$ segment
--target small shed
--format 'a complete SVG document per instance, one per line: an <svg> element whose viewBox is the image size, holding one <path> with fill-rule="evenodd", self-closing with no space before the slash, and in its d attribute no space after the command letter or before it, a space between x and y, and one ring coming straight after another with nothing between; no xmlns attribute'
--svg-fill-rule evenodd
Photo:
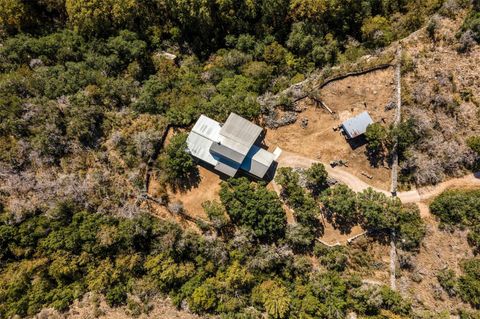
<svg viewBox="0 0 480 319"><path fill-rule="evenodd" d="M342 128L348 139L352 139L357 137L365 133L368 126L374 122L366 110L356 116L347 120L342 123Z"/></svg>

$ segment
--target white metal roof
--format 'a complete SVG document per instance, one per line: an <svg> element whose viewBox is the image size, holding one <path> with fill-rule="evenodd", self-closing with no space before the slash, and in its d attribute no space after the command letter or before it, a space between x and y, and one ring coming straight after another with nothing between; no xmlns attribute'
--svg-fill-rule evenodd
<svg viewBox="0 0 480 319"><path fill-rule="evenodd" d="M220 123L204 115L201 115L197 121L192 129L192 132L194 132L204 137L213 141L218 142L219 140L221 127Z"/></svg>
<svg viewBox="0 0 480 319"><path fill-rule="evenodd" d="M373 121L367 111L364 111L356 116L347 120L341 124L344 130L344 132L347 134L348 138L354 138L365 133L368 126L369 125L373 123Z"/></svg>
<svg viewBox="0 0 480 319"><path fill-rule="evenodd" d="M188 136L187 141L187 146L189 151L191 155L214 166L217 165L218 161L212 154L210 151L210 148L213 142L213 141L203 136L196 133L196 132L192 131Z"/></svg>
<svg viewBox="0 0 480 319"><path fill-rule="evenodd" d="M187 139L187 146L191 155L209 164L213 165L215 169L229 176L234 176L238 170L240 168L262 179L274 160L276 155L265 150L254 144L263 130L260 127L233 113L232 112L223 126L218 122L203 115L202 114L195 124Z"/></svg>

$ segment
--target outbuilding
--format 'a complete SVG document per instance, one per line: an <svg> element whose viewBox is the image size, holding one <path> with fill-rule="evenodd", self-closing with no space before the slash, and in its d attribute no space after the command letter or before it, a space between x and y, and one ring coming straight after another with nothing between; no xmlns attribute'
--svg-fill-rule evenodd
<svg viewBox="0 0 480 319"><path fill-rule="evenodd" d="M369 125L374 123L367 111L365 111L349 119L342 123L342 128L344 132L348 139L352 139L357 137L365 133Z"/></svg>

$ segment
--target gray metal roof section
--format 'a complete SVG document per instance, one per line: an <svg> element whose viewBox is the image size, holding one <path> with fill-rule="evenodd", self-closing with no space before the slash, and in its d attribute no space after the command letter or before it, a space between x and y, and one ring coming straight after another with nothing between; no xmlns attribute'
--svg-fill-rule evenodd
<svg viewBox="0 0 480 319"><path fill-rule="evenodd" d="M225 144L221 142L217 143L213 143L210 148L210 151L220 156L231 159L233 161L239 164L243 161L248 152L248 148L246 151L244 150L245 146L241 144L235 143L235 141L228 141L230 142ZM231 147L233 146L239 146L237 147Z"/></svg>
<svg viewBox="0 0 480 319"><path fill-rule="evenodd" d="M251 149L247 155L240 168L245 171L262 179L272 164L274 160L275 156L274 154L265 150L261 148L254 144Z"/></svg>
<svg viewBox="0 0 480 319"><path fill-rule="evenodd" d="M220 161L219 161L215 167L215 169L228 176L233 177L237 173L239 166L239 165L232 166L228 163L227 163Z"/></svg>
<svg viewBox="0 0 480 319"><path fill-rule="evenodd" d="M218 162L217 159L213 156L209 150L213 142L209 139L192 131L189 135L187 139L187 146L190 154L195 157L208 163L215 166Z"/></svg>
<svg viewBox="0 0 480 319"><path fill-rule="evenodd" d="M365 111L352 118L349 119L342 123L342 127L348 138L354 138L359 136L365 133L368 126L369 125L373 123L373 121L367 111Z"/></svg>
<svg viewBox="0 0 480 319"><path fill-rule="evenodd" d="M262 132L262 128L255 124L249 121L234 113L231 113L226 121L222 127L220 131L220 135L225 138L224 143L231 143L233 140L236 144L232 143L231 145L234 147L239 147L238 144L243 144L246 148L239 149L238 152L247 154L249 149L254 143Z"/></svg>

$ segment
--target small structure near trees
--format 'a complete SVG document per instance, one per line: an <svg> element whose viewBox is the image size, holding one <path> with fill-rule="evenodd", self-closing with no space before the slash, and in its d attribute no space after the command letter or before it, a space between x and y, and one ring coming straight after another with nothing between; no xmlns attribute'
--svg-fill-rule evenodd
<svg viewBox="0 0 480 319"><path fill-rule="evenodd" d="M367 111L361 113L354 117L347 120L341 124L342 129L348 139L352 139L364 134L366 131L368 126L374 123Z"/></svg>

